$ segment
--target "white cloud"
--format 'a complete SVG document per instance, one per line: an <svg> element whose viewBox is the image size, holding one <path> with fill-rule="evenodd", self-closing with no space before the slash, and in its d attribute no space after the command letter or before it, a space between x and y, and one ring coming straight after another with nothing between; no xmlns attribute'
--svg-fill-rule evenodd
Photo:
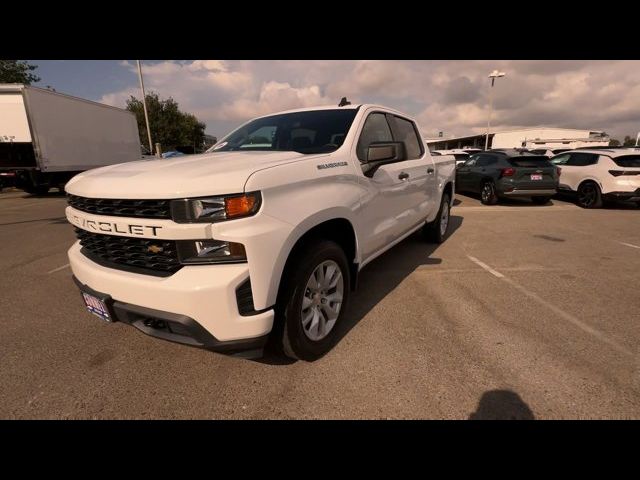
<svg viewBox="0 0 640 480"><path fill-rule="evenodd" d="M499 128L539 125L602 129L619 136L636 133L640 126L640 61L326 61L242 61L198 60L185 62L171 61L143 62L145 86L165 97L173 97L185 111L193 113L207 124L207 132L220 136L251 117L286 109L317 105L336 104L343 95L355 102L382 103L418 117L424 133L442 131L459 135L483 131L486 125L489 85L487 74L496 67L508 74L496 82L492 124ZM122 107L129 95L139 96L138 83L132 82L130 86L119 91L106 93L100 101ZM122 67L137 73L135 62L122 61Z"/></svg>

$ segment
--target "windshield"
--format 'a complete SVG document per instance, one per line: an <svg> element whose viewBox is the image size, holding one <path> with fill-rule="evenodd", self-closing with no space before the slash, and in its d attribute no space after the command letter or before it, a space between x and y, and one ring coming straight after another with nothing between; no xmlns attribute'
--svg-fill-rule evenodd
<svg viewBox="0 0 640 480"><path fill-rule="evenodd" d="M275 115L254 120L232 132L219 143L208 150L208 152L231 151L294 151L305 154L332 152L341 146L357 113L357 109L335 109L298 112Z"/></svg>

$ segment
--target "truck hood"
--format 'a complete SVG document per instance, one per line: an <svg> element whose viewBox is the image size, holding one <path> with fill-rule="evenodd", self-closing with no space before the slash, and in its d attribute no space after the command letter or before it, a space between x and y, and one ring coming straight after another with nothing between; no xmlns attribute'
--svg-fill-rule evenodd
<svg viewBox="0 0 640 480"><path fill-rule="evenodd" d="M169 159L156 159L136 161L99 168L81 173L68 182L65 189L70 194L94 198L161 199L192 197L243 192L245 183L250 175L256 171L305 159L316 158L318 155L306 155L291 151L277 152L253 151L255 152L223 152L185 156Z"/></svg>

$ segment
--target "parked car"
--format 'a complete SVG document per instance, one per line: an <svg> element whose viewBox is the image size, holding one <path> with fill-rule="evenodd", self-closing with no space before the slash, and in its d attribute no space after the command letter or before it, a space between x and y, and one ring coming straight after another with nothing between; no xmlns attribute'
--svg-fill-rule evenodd
<svg viewBox="0 0 640 480"><path fill-rule="evenodd" d="M432 152L432 155L453 155L456 161L456 166L461 164L465 162L470 158L470 154L460 149L455 149L451 150L436 150Z"/></svg>
<svg viewBox="0 0 640 480"><path fill-rule="evenodd" d="M559 181L560 170L549 162L547 156L533 155L525 151L511 150L491 150L472 155L466 163L458 167L456 171L456 190L461 191L480 193L482 204L495 205L501 197L530 197L535 204L545 204L556 193Z"/></svg>
<svg viewBox="0 0 640 480"><path fill-rule="evenodd" d="M13 172L4 172L0 171L0 192L1 192L3 188L10 188L15 186L15 173Z"/></svg>
<svg viewBox="0 0 640 480"><path fill-rule="evenodd" d="M107 321L121 321L155 337L219 351L236 352L250 350L246 356L259 356L269 335L290 357L313 361L329 350L338 339L339 326L361 268L414 232L422 230L427 240L438 243L446 239L454 193L455 165L453 156L432 157L419 136L415 120L395 110L375 105L346 105L312 108L284 112L254 119L223 138L210 153L194 156L187 163L182 158L154 160L93 170L76 176L68 183L69 203L65 216L75 226L78 240L69 251L70 266L88 311Z"/></svg>
<svg viewBox="0 0 640 480"><path fill-rule="evenodd" d="M569 148L557 148L553 149L547 148L535 148L533 149L526 149L529 153L537 155L544 155L550 158L556 155L573 149Z"/></svg>
<svg viewBox="0 0 640 480"><path fill-rule="evenodd" d="M553 157L550 161L562 169L562 174L559 186L559 191L574 194L577 199L577 204L584 208L600 208L604 201L626 200L636 202L640 207L640 148L629 148L601 149L582 149L569 151Z"/></svg>
<svg viewBox="0 0 640 480"><path fill-rule="evenodd" d="M162 158L171 158L185 155L183 152L172 150L173 151L169 151L162 153Z"/></svg>

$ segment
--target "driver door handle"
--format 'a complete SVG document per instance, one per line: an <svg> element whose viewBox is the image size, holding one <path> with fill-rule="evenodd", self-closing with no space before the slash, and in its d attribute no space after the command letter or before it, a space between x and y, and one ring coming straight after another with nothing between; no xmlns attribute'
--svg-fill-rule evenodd
<svg viewBox="0 0 640 480"><path fill-rule="evenodd" d="M401 172L398 176L398 177L400 180L404 180L409 178L409 174L405 172Z"/></svg>
<svg viewBox="0 0 640 480"><path fill-rule="evenodd" d="M428 174L432 174L434 173L434 169L432 168L428 168L427 171Z"/></svg>

